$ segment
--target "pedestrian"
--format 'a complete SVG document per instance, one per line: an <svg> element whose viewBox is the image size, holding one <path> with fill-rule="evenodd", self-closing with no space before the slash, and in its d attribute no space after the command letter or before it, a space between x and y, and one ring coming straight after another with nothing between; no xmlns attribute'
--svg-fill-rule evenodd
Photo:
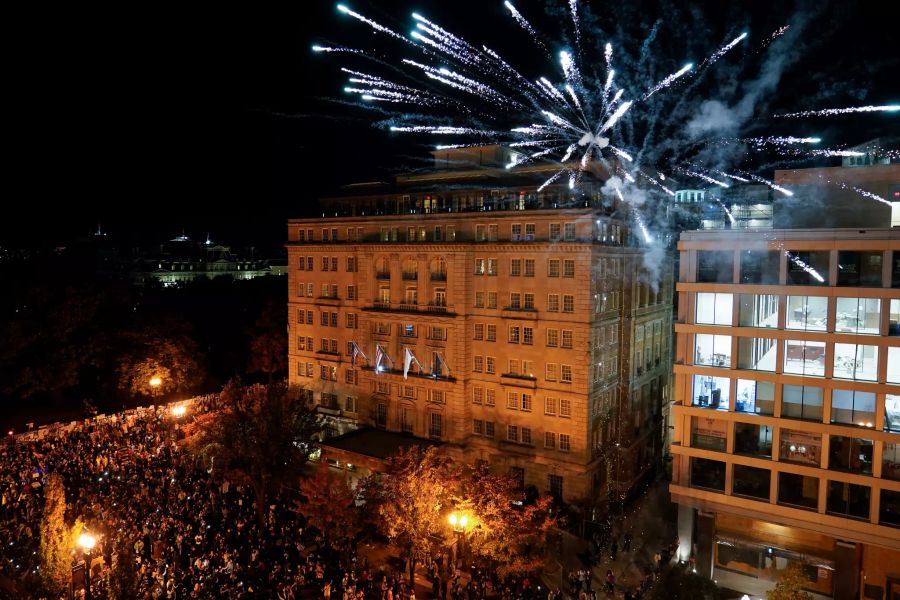
<svg viewBox="0 0 900 600"><path fill-rule="evenodd" d="M632 540L633 538L630 532L625 534L624 539L624 543L623 552L630 552Z"/></svg>

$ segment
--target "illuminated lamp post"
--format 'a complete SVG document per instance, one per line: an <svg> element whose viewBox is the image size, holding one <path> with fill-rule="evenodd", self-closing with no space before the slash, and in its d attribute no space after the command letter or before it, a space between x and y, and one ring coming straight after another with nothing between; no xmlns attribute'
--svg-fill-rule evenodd
<svg viewBox="0 0 900 600"><path fill-rule="evenodd" d="M149 381L149 385L153 388L158 388L162 385L162 381L161 377L157 376L153 376Z"/></svg>
<svg viewBox="0 0 900 600"><path fill-rule="evenodd" d="M88 532L82 532L77 539L77 544L84 554L85 558L85 573L84 577L85 593L85 600L91 600L91 565L92 551L96 544L96 538Z"/></svg>
<svg viewBox="0 0 900 600"><path fill-rule="evenodd" d="M469 520L468 516L464 513L452 512L448 517L448 521L452 529L457 535L457 543L459 550L458 554L460 559L463 559L465 550L465 535Z"/></svg>

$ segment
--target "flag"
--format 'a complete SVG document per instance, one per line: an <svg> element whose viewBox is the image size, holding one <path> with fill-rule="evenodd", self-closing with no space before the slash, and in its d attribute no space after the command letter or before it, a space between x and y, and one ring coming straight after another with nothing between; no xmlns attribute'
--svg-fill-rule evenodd
<svg viewBox="0 0 900 600"><path fill-rule="evenodd" d="M442 370L440 365L443 365L447 370L449 376L450 370L444 358L440 352L435 351L435 359L434 363L433 374L436 375L440 374Z"/></svg>
<svg viewBox="0 0 900 600"><path fill-rule="evenodd" d="M359 354L368 363L368 357L364 354L355 341L351 341L352 346L351 359L351 366L355 367L356 358Z"/></svg>
<svg viewBox="0 0 900 600"><path fill-rule="evenodd" d="M382 360L384 353L380 345L376 344L375 363L375 369L377 373L380 369Z"/></svg>
<svg viewBox="0 0 900 600"><path fill-rule="evenodd" d="M407 376L410 366L414 361L421 371L422 367L420 363L411 350L407 347L408 348L404 348L404 379L407 379Z"/></svg>

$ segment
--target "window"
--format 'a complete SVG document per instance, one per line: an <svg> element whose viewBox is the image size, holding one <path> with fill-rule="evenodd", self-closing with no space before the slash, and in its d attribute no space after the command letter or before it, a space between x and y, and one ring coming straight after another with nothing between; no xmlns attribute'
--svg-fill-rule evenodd
<svg viewBox="0 0 900 600"><path fill-rule="evenodd" d="M564 418L571 417L571 399L562 398L559 402L559 416Z"/></svg>
<svg viewBox="0 0 900 600"><path fill-rule="evenodd" d="M558 363L547 363L546 366L545 379L548 381L557 381L558 377Z"/></svg>
<svg viewBox="0 0 900 600"><path fill-rule="evenodd" d="M434 404L445 404L446 402L445 392L442 390L435 390L433 389L428 392L430 396L429 401Z"/></svg>
<svg viewBox="0 0 900 600"><path fill-rule="evenodd" d="M523 327L522 343L528 345L533 345L534 331L532 327L527 327Z"/></svg>
<svg viewBox="0 0 900 600"><path fill-rule="evenodd" d="M325 272L329 271L330 262L329 257L323 256L321 258L321 271Z"/></svg>
<svg viewBox="0 0 900 600"><path fill-rule="evenodd" d="M739 325L745 327L778 327L778 296L773 295L741 294L739 297Z"/></svg>
<svg viewBox="0 0 900 600"><path fill-rule="evenodd" d="M548 259L548 277L553 277L555 278L560 276L560 259Z"/></svg>
<svg viewBox="0 0 900 600"><path fill-rule="evenodd" d="M564 241L574 241L576 238L576 223L564 223Z"/></svg>
<svg viewBox="0 0 900 600"><path fill-rule="evenodd" d="M434 228L433 237L434 241L443 241L443 226L435 226Z"/></svg>
<svg viewBox="0 0 900 600"><path fill-rule="evenodd" d="M524 303L523 308L527 310L534 310L535 305L534 304L534 293L524 293Z"/></svg>
<svg viewBox="0 0 900 600"><path fill-rule="evenodd" d="M488 291L487 294L487 308L492 309L496 309L498 304L497 305L497 300L498 296L496 291Z"/></svg>
<svg viewBox="0 0 900 600"><path fill-rule="evenodd" d="M548 491L554 498L561 499L563 498L563 487L564 481L562 476L553 474L548 474Z"/></svg>
<svg viewBox="0 0 900 600"><path fill-rule="evenodd" d="M488 356L486 359L486 373L491 374L495 374L495 357Z"/></svg>
<svg viewBox="0 0 900 600"><path fill-rule="evenodd" d="M327 365L320 365L320 379L330 381L336 381L337 379L336 367Z"/></svg>
<svg viewBox="0 0 900 600"><path fill-rule="evenodd" d="M697 293L696 301L696 317L695 322L699 324L732 325L733 301L733 294L701 293Z"/></svg>
<svg viewBox="0 0 900 600"><path fill-rule="evenodd" d="M885 443L883 448L882 459L882 478L888 479L896 481L900 481L900 444Z"/></svg>
<svg viewBox="0 0 900 600"><path fill-rule="evenodd" d="M533 241L535 238L535 223L525 223L525 241Z"/></svg>
<svg viewBox="0 0 900 600"><path fill-rule="evenodd" d="M563 295L563 312L570 313L574 312L574 295Z"/></svg>
<svg viewBox="0 0 900 600"><path fill-rule="evenodd" d="M306 296L309 297L313 297L314 293L314 284L312 283L307 283L306 286Z"/></svg>
<svg viewBox="0 0 900 600"><path fill-rule="evenodd" d="M732 251L697 251L697 282L712 283L732 283L733 279L734 259Z"/></svg>
<svg viewBox="0 0 900 600"><path fill-rule="evenodd" d="M483 420L479 419L473 419L473 433L476 435L483 435L484 431L484 424Z"/></svg>
<svg viewBox="0 0 900 600"><path fill-rule="evenodd" d="M433 438L438 439L442 437L442 416L440 413L430 412L429 427L429 437Z"/></svg>
<svg viewBox="0 0 900 600"><path fill-rule="evenodd" d="M561 367L561 374L560 381L563 383L572 383L572 369L571 365L567 365L563 364Z"/></svg>
<svg viewBox="0 0 900 600"><path fill-rule="evenodd" d="M774 415L774 403L775 385L770 382L740 379L737 380L735 411L740 412L764 415Z"/></svg>
<svg viewBox="0 0 900 600"><path fill-rule="evenodd" d="M558 411L558 399L553 397L545 397L544 402L544 415L556 415Z"/></svg>
<svg viewBox="0 0 900 600"><path fill-rule="evenodd" d="M533 398L531 394L526 393L522 393L521 397L521 401L520 410L529 412L532 410L533 402Z"/></svg>
<svg viewBox="0 0 900 600"><path fill-rule="evenodd" d="M836 298L836 315L835 332L846 332L860 334L879 334L880 325L881 303L880 299L870 298Z"/></svg>
<svg viewBox="0 0 900 600"><path fill-rule="evenodd" d="M407 323L400 326L400 337L416 337L415 325Z"/></svg>
<svg viewBox="0 0 900 600"><path fill-rule="evenodd" d="M552 329L548 328L546 331L546 347L558 347L559 329Z"/></svg>
<svg viewBox="0 0 900 600"><path fill-rule="evenodd" d="M729 368L731 365L731 336L716 335L708 334L696 334L695 339L696 347L695 364Z"/></svg>
<svg viewBox="0 0 900 600"><path fill-rule="evenodd" d="M691 446L703 449L718 451L724 451L726 447L727 429L727 425L725 421L706 417L701 417L691 416Z"/></svg>
<svg viewBox="0 0 900 600"><path fill-rule="evenodd" d="M473 389L473 404L482 405L484 398L484 388L476 385Z"/></svg>
<svg viewBox="0 0 900 600"><path fill-rule="evenodd" d="M357 315L354 313L345 313L345 327L347 328L356 329L358 326Z"/></svg>
<svg viewBox="0 0 900 600"><path fill-rule="evenodd" d="M559 223L551 223L549 227L549 241L559 241L561 237L560 233L561 229Z"/></svg>
<svg viewBox="0 0 900 600"><path fill-rule="evenodd" d="M565 452L569 452L571 448L570 439L571 439L569 434L559 433L559 450Z"/></svg>
<svg viewBox="0 0 900 600"><path fill-rule="evenodd" d="M879 524L897 527L900 527L900 491L895 491L883 489L881 491L880 503Z"/></svg>
<svg viewBox="0 0 900 600"><path fill-rule="evenodd" d="M854 518L859 518L868 521L870 513L870 487L838 481L829 481L826 503L826 509L828 513Z"/></svg>
<svg viewBox="0 0 900 600"><path fill-rule="evenodd" d="M520 326L509 326L509 337L508 339L509 343L514 343L518 344L520 340Z"/></svg>
<svg viewBox="0 0 900 600"><path fill-rule="evenodd" d="M493 438L495 435L495 425L493 421L485 421L485 431L484 436Z"/></svg>
<svg viewBox="0 0 900 600"><path fill-rule="evenodd" d="M518 223L511 225L511 241L522 241L522 224Z"/></svg>
<svg viewBox="0 0 900 600"><path fill-rule="evenodd" d="M475 293L475 297L474 308L483 308L485 304L484 303L484 291L477 291Z"/></svg>
<svg viewBox="0 0 900 600"><path fill-rule="evenodd" d="M510 295L509 308L512 309L517 310L521 309L521 293L517 292L511 292Z"/></svg>
<svg viewBox="0 0 900 600"><path fill-rule="evenodd" d="M552 432L545 432L544 437L544 447L552 449L556 447L556 434Z"/></svg>
<svg viewBox="0 0 900 600"><path fill-rule="evenodd" d="M473 371L478 373L483 372L484 364L484 357L479 355L475 355L474 360Z"/></svg>
<svg viewBox="0 0 900 600"><path fill-rule="evenodd" d="M498 259L494 258L489 258L487 261L487 275L494 276L498 275Z"/></svg>
<svg viewBox="0 0 900 600"><path fill-rule="evenodd" d="M356 291L356 286L354 285L348 285L347 288L347 296L348 300L354 300L357 298Z"/></svg>
<svg viewBox="0 0 900 600"><path fill-rule="evenodd" d="M900 433L900 395L885 394L885 415L884 430L893 432Z"/></svg>
<svg viewBox="0 0 900 600"><path fill-rule="evenodd" d="M356 258L348 256L346 259L346 272L356 272L357 268L356 267Z"/></svg>
<svg viewBox="0 0 900 600"><path fill-rule="evenodd" d="M509 359L508 364L508 369L507 373L511 375L521 375L520 366L520 359Z"/></svg>
<svg viewBox="0 0 900 600"><path fill-rule="evenodd" d="M480 323L476 323L474 325L474 329L473 340L483 340L484 336L484 324Z"/></svg>
<svg viewBox="0 0 900 600"><path fill-rule="evenodd" d="M809 376L823 376L824 372L826 347L824 342L792 340L785 340L784 373L791 373Z"/></svg>
<svg viewBox="0 0 900 600"><path fill-rule="evenodd" d="M832 395L831 422L870 428L874 427L875 415L875 393L850 390L834 389Z"/></svg>
<svg viewBox="0 0 900 600"><path fill-rule="evenodd" d="M358 381L357 376L357 372L352 369L346 369L345 372L345 383L352 385L356 385ZM347 345L352 344L351 342Z"/></svg>
<svg viewBox="0 0 900 600"><path fill-rule="evenodd" d="M548 294L548 312L559 312L559 294Z"/></svg>
<svg viewBox="0 0 900 600"><path fill-rule="evenodd" d="M835 343L834 348L834 371L833 376L836 378L871 381L875 381L877 376L878 346Z"/></svg>
<svg viewBox="0 0 900 600"><path fill-rule="evenodd" d="M872 440L842 436L831 435L829 442L829 469L867 475L872 475L873 449L873 444Z"/></svg>
<svg viewBox="0 0 900 600"><path fill-rule="evenodd" d="M351 413L357 413L357 401L356 397L352 396L345 396L344 405L343 411Z"/></svg>
<svg viewBox="0 0 900 600"><path fill-rule="evenodd" d="M520 276L522 272L522 259L511 259L510 264L510 276Z"/></svg>
<svg viewBox="0 0 900 600"><path fill-rule="evenodd" d="M763 458L771 458L772 454L772 438L773 428L768 425L762 425L750 423L736 422L734 428L735 432L734 451L737 454L741 454Z"/></svg>
<svg viewBox="0 0 900 600"><path fill-rule="evenodd" d="M535 259L524 259L524 277L535 277Z"/></svg>
<svg viewBox="0 0 900 600"><path fill-rule="evenodd" d="M717 491L724 492L725 487L725 462L693 457L690 460L690 483L691 487L702 488Z"/></svg>
<svg viewBox="0 0 900 600"><path fill-rule="evenodd" d="M778 503L813 510L817 510L818 504L818 496L819 482L818 478L800 475L791 473L779 472L778 491Z"/></svg>
<svg viewBox="0 0 900 600"><path fill-rule="evenodd" d="M693 405L696 406L716 409L721 410L728 410L730 397L730 379L725 377L716 377L705 375L694 375L693 382Z"/></svg>
<svg viewBox="0 0 900 600"><path fill-rule="evenodd" d="M889 383L900 383L900 347L888 347L886 381Z"/></svg>
<svg viewBox="0 0 900 600"><path fill-rule="evenodd" d="M512 425L507 425L507 440L513 442L519 442L519 433L518 426Z"/></svg>
<svg viewBox="0 0 900 600"><path fill-rule="evenodd" d="M497 241L499 236L499 226L496 224L490 224L488 227L488 241Z"/></svg>
<svg viewBox="0 0 900 600"><path fill-rule="evenodd" d="M827 322L827 298L815 296L787 296L787 310L785 328L812 331L825 331Z"/></svg>
<svg viewBox="0 0 900 600"><path fill-rule="evenodd" d="M808 465L819 466L821 461L821 434L794 430L782 428L780 434L779 461Z"/></svg>
<svg viewBox="0 0 900 600"><path fill-rule="evenodd" d="M781 256L781 251L755 250L743 250L740 256L740 282L744 284L778 284Z"/></svg>
<svg viewBox="0 0 900 600"><path fill-rule="evenodd" d="M487 389L485 395L485 406L490 407L495 406L495 398L496 392L492 389Z"/></svg>
<svg viewBox="0 0 900 600"><path fill-rule="evenodd" d="M574 278L575 274L575 261L567 259L563 261L563 277L570 278Z"/></svg>
<svg viewBox="0 0 900 600"><path fill-rule="evenodd" d="M770 470L736 464L734 467L732 492L736 495L761 500L765 502L769 502L770 492L771 475Z"/></svg>
<svg viewBox="0 0 900 600"><path fill-rule="evenodd" d="M561 348L573 348L573 331L564 329L562 331L562 335Z"/></svg>
<svg viewBox="0 0 900 600"><path fill-rule="evenodd" d="M492 342L496 341L496 334L497 326L494 324L488 324L486 331L486 341Z"/></svg>
<svg viewBox="0 0 900 600"><path fill-rule="evenodd" d="M875 252L839 251L838 256L838 286L882 287L882 266L883 254L879 251Z"/></svg>
<svg viewBox="0 0 900 600"><path fill-rule="evenodd" d="M823 412L823 389L818 387L790 385L784 384L783 389L782 409L781 413L783 417L794 418L808 420L821 421Z"/></svg>
<svg viewBox="0 0 900 600"><path fill-rule="evenodd" d="M777 344L775 339L767 338L746 338L742 337L738 339L738 368L741 369L765 371L774 371L776 363L776 352Z"/></svg>
<svg viewBox="0 0 900 600"><path fill-rule="evenodd" d="M888 336L900 336L900 299L890 299ZM900 265L900 251L896 251L894 254L896 262ZM900 287L900 285L896 285L893 287Z"/></svg>
<svg viewBox="0 0 900 600"><path fill-rule="evenodd" d="M826 251L787 251L787 285L828 285L830 252Z"/></svg>
<svg viewBox="0 0 900 600"><path fill-rule="evenodd" d="M486 270L485 265L485 259L481 258L476 258L475 261L474 275L479 276L484 275Z"/></svg>

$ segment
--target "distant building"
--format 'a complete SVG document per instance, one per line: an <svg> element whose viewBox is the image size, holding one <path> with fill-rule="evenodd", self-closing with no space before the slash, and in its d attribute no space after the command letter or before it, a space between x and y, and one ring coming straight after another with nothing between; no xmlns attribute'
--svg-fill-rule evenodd
<svg viewBox="0 0 900 600"><path fill-rule="evenodd" d="M288 221L290 361L290 381L310 389L321 410L332 417L333 434L346 434L323 443L323 453L332 465L349 469L376 462L385 448L402 444L402 436L430 439L464 462L480 461L568 502L583 500L595 505L628 497L661 463L669 383L672 271L665 259L652 274L645 267L646 248L626 223L628 214L598 195L606 174L598 168L591 180L573 191L566 182L541 186L557 167L540 163L507 169L513 157L508 148L490 147L435 151L435 170L399 177L395 182L348 186L348 196L323 200L323 218ZM365 448L369 437L353 431L358 427L380 429L378 450Z"/></svg>

